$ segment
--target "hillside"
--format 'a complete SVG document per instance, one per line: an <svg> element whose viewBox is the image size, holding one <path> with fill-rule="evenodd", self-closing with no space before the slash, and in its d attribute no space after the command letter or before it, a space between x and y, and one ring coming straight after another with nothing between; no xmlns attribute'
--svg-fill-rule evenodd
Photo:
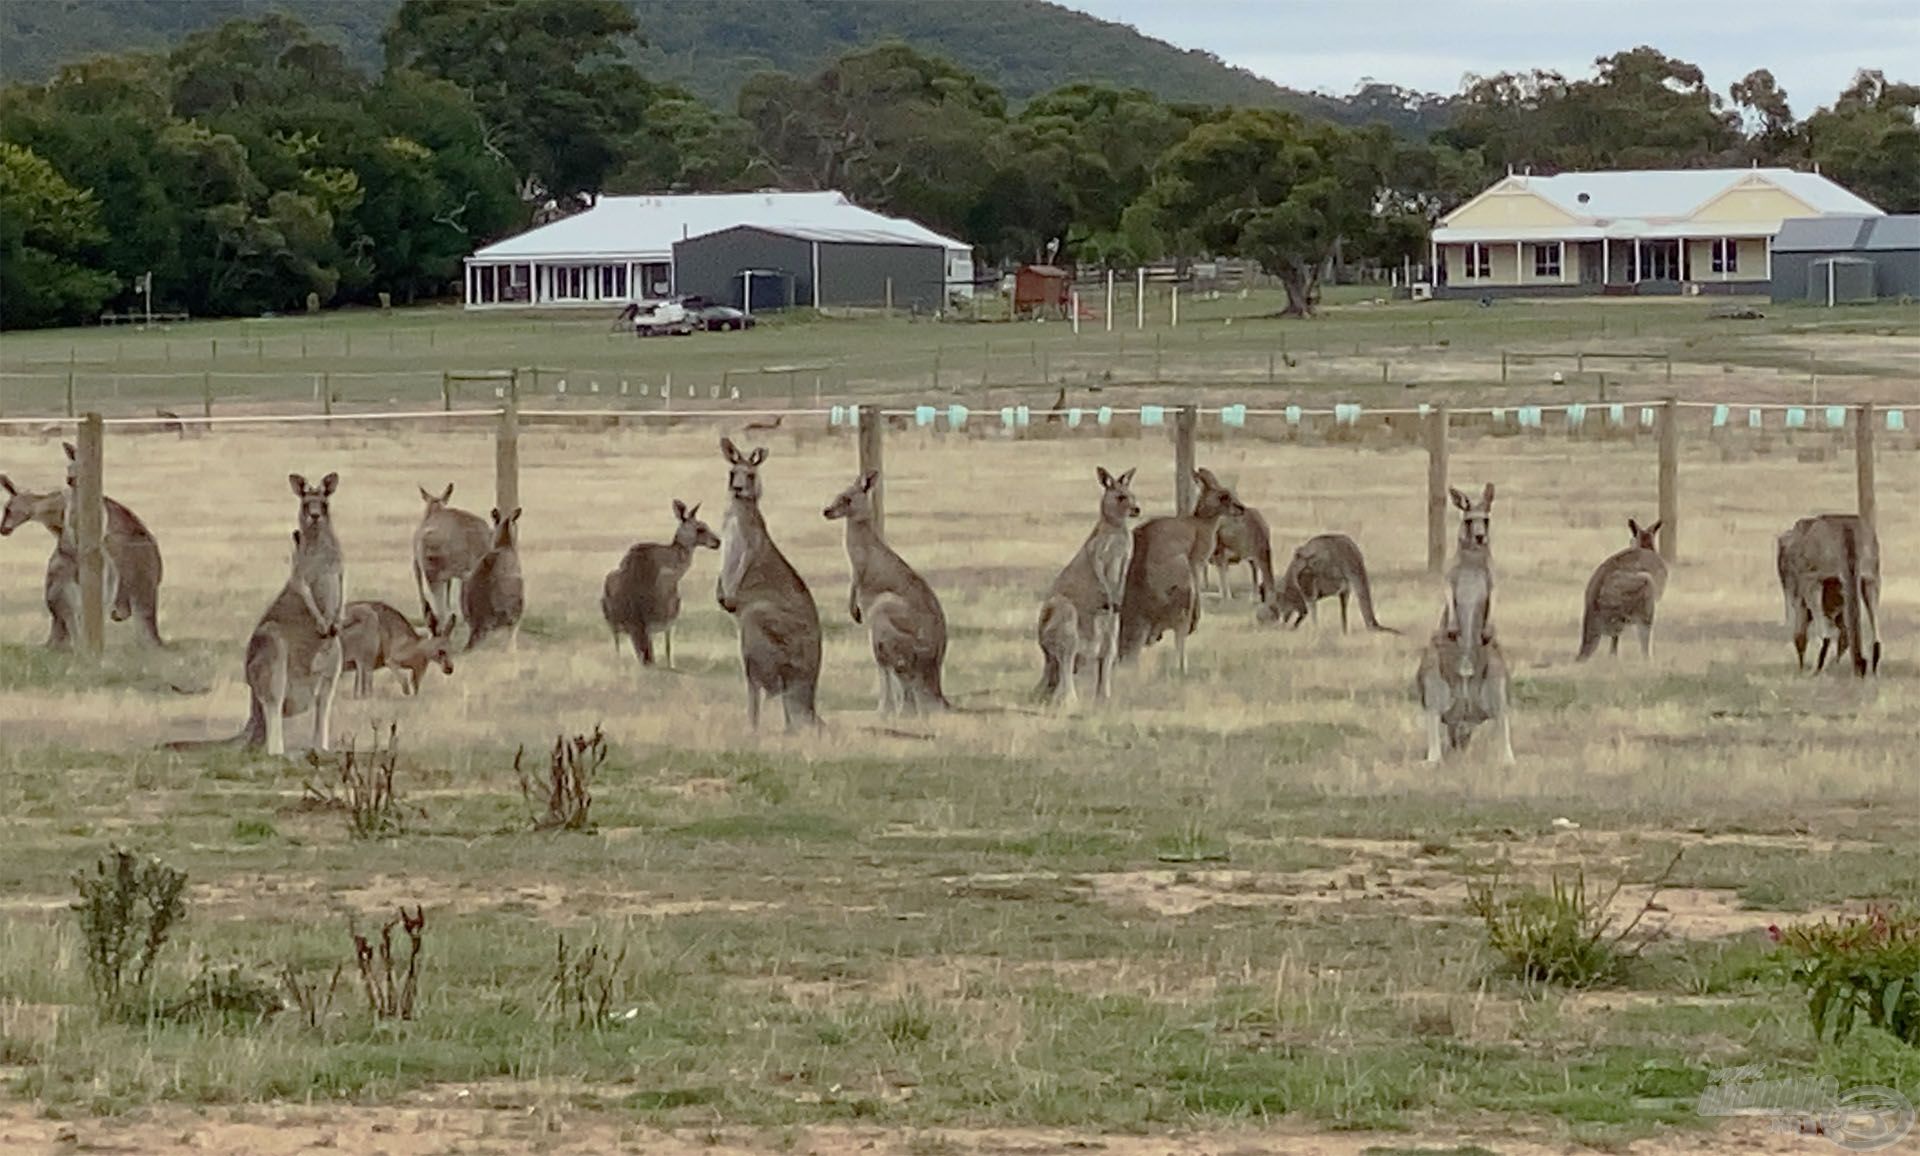
<svg viewBox="0 0 1920 1156"><path fill-rule="evenodd" d="M953 61L999 86L1014 102L1073 81L1099 81L1124 87L1142 87L1169 101L1283 107L1349 121L1368 118L1369 113L1338 99L1288 89L1199 52L1183 50L1116 24L1038 0L998 0L994 3L921 3L908 0L786 0L776 6L765 0L632 0L648 45L637 54L649 77L682 85L711 101L729 108L744 78L761 69L808 72L850 48L893 37ZM35 0L0 4L0 75L9 81L46 79L62 64L100 53L165 48L194 31L242 16L278 9L294 15L343 46L355 62L371 70L380 63L380 36L399 0Z"/></svg>

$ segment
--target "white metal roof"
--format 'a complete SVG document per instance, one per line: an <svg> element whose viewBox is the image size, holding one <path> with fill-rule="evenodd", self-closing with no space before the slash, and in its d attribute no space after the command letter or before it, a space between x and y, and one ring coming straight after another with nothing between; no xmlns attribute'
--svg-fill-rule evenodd
<svg viewBox="0 0 1920 1156"><path fill-rule="evenodd" d="M1712 200L1741 182L1758 178L1797 197L1818 213L1878 214L1881 210L1822 175L1783 168L1733 168L1727 169L1573 172L1544 176L1515 176L1511 181L1577 217L1593 220L1628 218L1687 218Z"/></svg>
<svg viewBox="0 0 1920 1156"><path fill-rule="evenodd" d="M781 231L812 230L809 239L867 239L894 243L935 244L952 251L971 252L967 242L945 237L911 220L887 216L855 205L840 192L772 192L603 197L592 208L480 249L470 259L489 263L508 260L670 260L674 242L742 225L754 225Z"/></svg>

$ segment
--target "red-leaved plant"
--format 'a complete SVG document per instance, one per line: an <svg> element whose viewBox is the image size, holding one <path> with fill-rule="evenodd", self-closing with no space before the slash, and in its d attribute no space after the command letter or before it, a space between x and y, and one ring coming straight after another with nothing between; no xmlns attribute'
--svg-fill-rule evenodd
<svg viewBox="0 0 1920 1156"><path fill-rule="evenodd" d="M1769 933L1788 960L1792 978L1807 991L1809 1015L1817 1037L1838 1040L1850 1033L1859 1018L1910 1045L1920 1046L1920 913L1897 906L1870 905L1863 914L1781 928L1770 925Z"/></svg>

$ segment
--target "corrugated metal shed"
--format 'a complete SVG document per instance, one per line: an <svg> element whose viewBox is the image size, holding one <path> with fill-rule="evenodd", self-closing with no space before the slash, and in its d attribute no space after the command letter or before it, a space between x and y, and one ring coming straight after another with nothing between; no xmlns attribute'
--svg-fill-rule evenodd
<svg viewBox="0 0 1920 1156"><path fill-rule="evenodd" d="M1920 297L1920 214L1898 216L1814 218L1797 218L1784 221L1772 253L1772 298L1777 302L1809 300L1825 303L1831 276L1835 302L1861 300L1861 292L1884 299Z"/></svg>

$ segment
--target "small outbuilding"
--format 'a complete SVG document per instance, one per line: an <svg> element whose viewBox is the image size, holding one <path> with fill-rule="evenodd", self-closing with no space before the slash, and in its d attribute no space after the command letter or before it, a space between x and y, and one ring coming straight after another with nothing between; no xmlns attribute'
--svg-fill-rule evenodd
<svg viewBox="0 0 1920 1156"><path fill-rule="evenodd" d="M1920 214L1905 215L1798 218L1785 220L1773 244L1772 300L1778 303L1804 301L1822 304L1838 304L1883 299L1920 298Z"/></svg>
<svg viewBox="0 0 1920 1156"><path fill-rule="evenodd" d="M1071 275L1068 271L1052 265L1029 264L1022 266L1016 271L1014 289L1014 315L1019 316L1043 316L1066 318L1070 299Z"/></svg>
<svg viewBox="0 0 1920 1156"><path fill-rule="evenodd" d="M947 248L941 243L886 229L841 229L778 225L739 225L676 242L672 248L678 291L752 310L765 309L771 302L812 307L895 308L933 313L944 306L947 287Z"/></svg>

